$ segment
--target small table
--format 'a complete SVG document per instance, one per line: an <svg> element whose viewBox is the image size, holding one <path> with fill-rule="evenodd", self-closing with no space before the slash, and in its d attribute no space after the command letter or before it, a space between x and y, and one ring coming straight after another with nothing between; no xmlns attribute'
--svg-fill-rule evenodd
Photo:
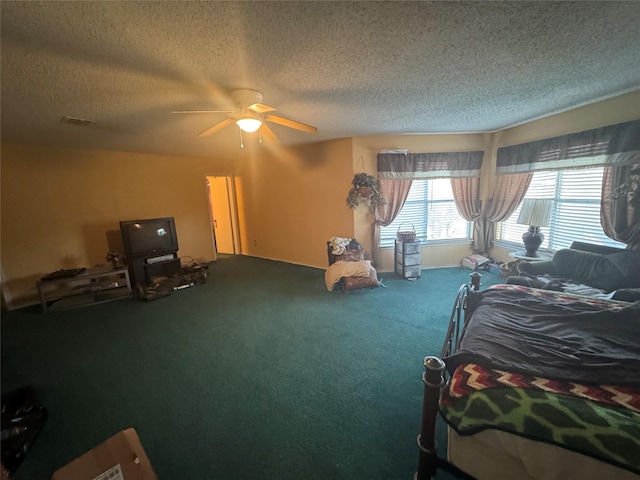
<svg viewBox="0 0 640 480"><path fill-rule="evenodd" d="M544 253L539 253L537 257L531 257L526 255L526 252L520 251L509 252L509 257L514 258L519 260L523 260L531 262L547 261L552 260L553 256L552 254Z"/></svg>
<svg viewBox="0 0 640 480"><path fill-rule="evenodd" d="M89 268L73 276L65 276L38 281L36 285L40 300L43 313L53 310L60 310L107 302L131 297L132 293L128 270L127 266L112 268L112 266Z"/></svg>

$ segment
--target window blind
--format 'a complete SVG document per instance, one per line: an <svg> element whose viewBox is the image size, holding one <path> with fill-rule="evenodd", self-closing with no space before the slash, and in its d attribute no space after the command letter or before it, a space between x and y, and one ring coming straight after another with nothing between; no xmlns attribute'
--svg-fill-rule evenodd
<svg viewBox="0 0 640 480"><path fill-rule="evenodd" d="M470 238L470 223L460 216L456 208L450 179L433 179L429 180L414 180L402 210L389 226L380 228L380 247L393 247L398 229L402 225L402 230L410 230L412 224L416 232L416 240L424 244L431 240L466 239Z"/></svg>
<svg viewBox="0 0 640 480"><path fill-rule="evenodd" d="M541 229L546 238L540 248L555 250L569 247L573 241L577 240L602 245L624 247L625 245L611 239L605 235L600 224L600 203L603 171L602 167L584 169L535 172L525 198L550 198L554 200L550 227ZM519 206L511 217L497 226L496 239L522 244L522 235L529 227L516 223L521 207Z"/></svg>

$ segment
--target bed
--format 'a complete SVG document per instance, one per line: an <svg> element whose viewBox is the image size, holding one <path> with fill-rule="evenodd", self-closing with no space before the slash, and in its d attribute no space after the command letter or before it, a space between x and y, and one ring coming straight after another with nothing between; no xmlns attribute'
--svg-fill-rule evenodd
<svg viewBox="0 0 640 480"><path fill-rule="evenodd" d="M515 285L497 285L482 291L463 284L455 300L445 341L440 357L426 357L425 362L422 422L418 443L420 451L416 479L431 479L442 468L461 478L494 479L640 479L640 302L631 303L597 299ZM434 435L438 415L446 422L448 433L448 462L438 456Z"/></svg>

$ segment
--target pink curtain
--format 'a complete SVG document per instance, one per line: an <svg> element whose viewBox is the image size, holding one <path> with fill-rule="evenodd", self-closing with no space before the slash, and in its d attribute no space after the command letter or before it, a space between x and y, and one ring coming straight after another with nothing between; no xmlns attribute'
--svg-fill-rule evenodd
<svg viewBox="0 0 640 480"><path fill-rule="evenodd" d="M627 244L628 249L640 250L640 191L633 191L639 187L631 182L633 174L640 175L640 164L614 167L605 167L603 176L601 210L601 225L606 235L615 240ZM615 190L626 183L630 186L620 195L613 195Z"/></svg>
<svg viewBox="0 0 640 480"><path fill-rule="evenodd" d="M380 265L380 251L379 247L380 241L380 226L387 226L391 224L401 210L405 202L412 184L412 180L394 180L380 179L379 182L381 192L387 204L375 207L375 220L372 226L372 240L374 265Z"/></svg>
<svg viewBox="0 0 640 480"><path fill-rule="evenodd" d="M477 219L474 225L474 250L483 253L487 252L495 235L495 223L503 221L511 216L523 199L532 180L533 174L525 173L517 174L497 175L492 198L488 202L481 217Z"/></svg>
<svg viewBox="0 0 640 480"><path fill-rule="evenodd" d="M418 153L386 151L378 154L377 159L378 178L381 186L381 191L388 205L376 208L375 213L375 220L372 226L372 242L376 264L380 262L380 226L388 226L396 217L403 207L413 180L426 180L432 178L460 178L460 182L456 184L459 192L461 208L469 213L471 217L476 217L477 208L478 184L473 183L479 181L484 151Z"/></svg>
<svg viewBox="0 0 640 480"><path fill-rule="evenodd" d="M479 177L467 177L463 178L452 178L450 179L456 207L460 215L468 221L473 222L473 229L474 251L485 251L477 249L483 245L479 241L479 235L477 235L476 230L478 224L477 220L481 217L481 205L479 193L480 180Z"/></svg>

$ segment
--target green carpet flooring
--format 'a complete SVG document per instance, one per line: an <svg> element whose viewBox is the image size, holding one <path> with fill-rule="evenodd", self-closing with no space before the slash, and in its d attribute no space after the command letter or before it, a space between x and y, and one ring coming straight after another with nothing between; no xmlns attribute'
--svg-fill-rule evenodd
<svg viewBox="0 0 640 480"><path fill-rule="evenodd" d="M38 306L2 313L2 393L26 384L36 387L50 415L44 430L13 479L46 480L58 468L120 430L135 427L159 479L279 479L411 479L416 468L422 392L421 374L423 356L439 354L454 297L460 284L468 282L470 271L462 268L425 269L417 282L406 281L390 273L379 275L386 287L345 293L325 291L323 270L243 256L224 256L210 266L207 282L152 302L128 300L42 315ZM501 282L498 276L483 271L483 286Z"/></svg>

